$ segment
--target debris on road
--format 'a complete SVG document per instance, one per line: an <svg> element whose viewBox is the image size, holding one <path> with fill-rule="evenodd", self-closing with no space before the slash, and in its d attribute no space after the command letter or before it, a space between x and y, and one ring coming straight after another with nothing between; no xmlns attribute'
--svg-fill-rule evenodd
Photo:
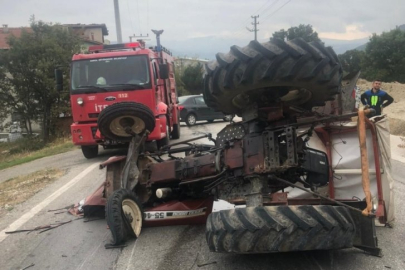
<svg viewBox="0 0 405 270"><path fill-rule="evenodd" d="M39 231L39 233L42 233L49 230L59 227L68 223L70 223L75 220L82 219L80 218L76 218L78 219L68 220L70 221L60 222L54 223L47 225L38 226L32 229L24 229L20 230L10 231L4 232L7 234L12 234L24 232L28 232L29 233L35 231Z"/></svg>
<svg viewBox="0 0 405 270"><path fill-rule="evenodd" d="M201 264L197 264L198 267L201 267L213 264L217 264L217 262L215 261L210 262Z"/></svg>
<svg viewBox="0 0 405 270"><path fill-rule="evenodd" d="M61 208L57 209L51 209L46 212L54 212L63 210L67 210L75 206L74 205L74 204Z"/></svg>
<svg viewBox="0 0 405 270"><path fill-rule="evenodd" d="M86 222L85 223L99 220L105 219L100 217L99 218L87 219L82 222Z"/></svg>
<svg viewBox="0 0 405 270"><path fill-rule="evenodd" d="M25 270L31 267L35 266L35 265L33 262L32 264L26 267L22 268L21 269L21 270Z"/></svg>

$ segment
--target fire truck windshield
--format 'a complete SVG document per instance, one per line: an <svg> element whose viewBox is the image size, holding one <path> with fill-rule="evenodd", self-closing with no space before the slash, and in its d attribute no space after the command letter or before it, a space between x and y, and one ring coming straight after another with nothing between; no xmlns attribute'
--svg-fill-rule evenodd
<svg viewBox="0 0 405 270"><path fill-rule="evenodd" d="M73 92L85 91L100 92L122 90L140 89L151 88L148 59L146 56L122 56L120 57L114 57L83 60L74 61L72 65L72 73L71 88Z"/></svg>

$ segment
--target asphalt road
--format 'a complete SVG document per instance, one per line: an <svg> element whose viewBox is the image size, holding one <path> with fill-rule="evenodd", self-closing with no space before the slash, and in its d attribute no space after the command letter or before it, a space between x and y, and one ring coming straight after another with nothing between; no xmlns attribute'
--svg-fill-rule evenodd
<svg viewBox="0 0 405 270"><path fill-rule="evenodd" d="M405 247L403 243L405 239L405 211L403 207L405 191L405 165L393 160L393 169L395 181L396 207L396 221L393 229L377 227L378 242L385 255L381 258L365 255L362 251L355 249L257 255L238 255L210 253L205 242L204 226L183 226L144 228L140 237L135 241L129 241L127 247L120 249L105 249L104 245L112 240L104 219L85 223L65 213L56 214L47 210L61 208L79 201L97 188L104 181L105 171L99 170L97 164L118 152L114 151L102 151L98 159L86 160L79 149L69 152L0 171L0 182L17 175L29 173L42 168L60 168L66 171L65 175L24 203L16 207L0 220L0 232L12 224L22 230L61 221L73 221L55 229L41 233L35 232L6 235L0 233L0 269L21 269L34 264L29 270L40 269L169 269L309 269L405 269ZM202 124L189 128L182 125L182 139L194 137L206 132L217 133L224 125L223 121L210 124Z"/></svg>

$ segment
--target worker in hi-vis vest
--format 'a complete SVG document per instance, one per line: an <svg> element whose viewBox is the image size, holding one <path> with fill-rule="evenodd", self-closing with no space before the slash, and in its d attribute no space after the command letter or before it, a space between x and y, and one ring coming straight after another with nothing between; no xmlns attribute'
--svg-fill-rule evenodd
<svg viewBox="0 0 405 270"><path fill-rule="evenodd" d="M361 95L361 100L362 104L369 107L374 109L376 112L375 116L376 115L381 115L382 111L382 108L386 107L391 104L394 100L389 94L384 91L380 89L381 85L381 80L374 80L373 82L372 89L368 90Z"/></svg>

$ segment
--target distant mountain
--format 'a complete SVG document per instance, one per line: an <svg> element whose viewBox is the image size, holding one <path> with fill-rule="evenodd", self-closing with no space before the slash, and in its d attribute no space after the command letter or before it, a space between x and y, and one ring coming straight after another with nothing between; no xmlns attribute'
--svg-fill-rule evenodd
<svg viewBox="0 0 405 270"><path fill-rule="evenodd" d="M362 46L366 44L369 40L368 36L367 38L358 39L352 40L344 40L326 39L322 39L323 43L324 41L326 46L331 46L337 54L341 54L349 50L357 49L357 48Z"/></svg>
<svg viewBox="0 0 405 270"><path fill-rule="evenodd" d="M367 43L364 44L355 48L355 50L364 51L365 51L367 44Z"/></svg>
<svg viewBox="0 0 405 270"><path fill-rule="evenodd" d="M230 46L234 45L241 46L245 46L249 44L250 40L243 39L209 36L210 37L193 38L180 41L165 41L163 45L173 51L173 55L180 57L187 57L207 59L211 60L215 58L216 53L220 52L225 53L229 52ZM345 51L354 49L368 42L368 38L362 38L364 39L347 40L322 39L326 46L331 46L335 51L338 54L344 53ZM266 39L264 40L259 40L259 42L264 42L269 41Z"/></svg>
<svg viewBox="0 0 405 270"><path fill-rule="evenodd" d="M178 40L166 41L162 41L163 45L171 50L175 56L184 57L207 59L211 60L215 58L216 53L220 52L225 53L229 52L231 45L246 46L250 41L250 40L238 38L231 38L223 37L209 36L207 37L192 38L180 41ZM267 40L263 40L260 42L264 42Z"/></svg>
<svg viewBox="0 0 405 270"><path fill-rule="evenodd" d="M206 59L210 60L215 59L216 53L220 52L225 53L229 52L231 46L235 45L243 47L249 44L250 40L236 37L228 37L206 36L208 37L191 38L183 40L169 40L162 37L162 45L172 51L174 56ZM326 46L331 46L337 54L341 54L349 50L357 49L358 50L364 50L369 38L365 38L352 40L322 39ZM405 24L397 27L404 31L405 31ZM263 39L258 42L265 42L269 39Z"/></svg>

